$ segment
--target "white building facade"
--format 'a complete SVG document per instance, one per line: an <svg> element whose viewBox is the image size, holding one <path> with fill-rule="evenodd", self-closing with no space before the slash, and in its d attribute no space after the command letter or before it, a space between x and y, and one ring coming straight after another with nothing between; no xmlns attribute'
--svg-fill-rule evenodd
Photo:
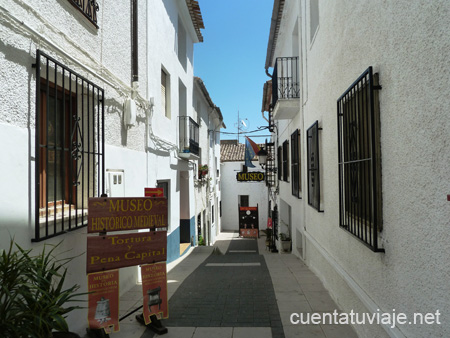
<svg viewBox="0 0 450 338"><path fill-rule="evenodd" d="M219 163L220 159L220 129L226 128L220 108L214 104L203 82L200 78L194 77L194 109L199 127L200 142L199 157L197 161L195 183L195 211L197 228L196 230L197 240L201 235L205 245L210 245L214 244L216 236L221 232L221 219L220 215L221 199L220 183L221 177L220 167Z"/></svg>
<svg viewBox="0 0 450 338"><path fill-rule="evenodd" d="M51 5L43 2L8 0L0 4L0 139L4 146L1 151L0 184L2 191L0 207L0 248L7 248L11 237L22 247L39 249L45 244L55 244L61 241L60 252L70 251L70 256L79 256L68 265L69 283L79 284L82 292L87 290L85 271L87 226L87 199L105 194L110 197L143 197L145 187L163 187L169 204L167 262L173 261L184 253L183 243L190 247L196 237L196 207L195 202L199 137L199 130L185 121L195 117L193 61L194 44L203 41L200 29L204 28L197 0L161 0L117 2L53 1ZM120 292L125 292L137 281L138 267L120 269ZM85 309L70 313L69 326L72 331L83 333L87 324ZM218 146L208 138L211 153L218 152ZM216 194L214 200L221 201Z"/></svg>
<svg viewBox="0 0 450 338"><path fill-rule="evenodd" d="M237 180L237 174L245 170L244 154L245 148L245 144L238 144L237 140L221 140L221 182L222 204L222 231L239 231L239 206L246 207L254 207L258 206L258 222L260 230L267 228L268 192L264 181L248 181L246 182ZM247 169L248 173L265 172L260 168L256 158L252 162L256 167Z"/></svg>
<svg viewBox="0 0 450 338"><path fill-rule="evenodd" d="M277 181L270 190L277 195L271 202L278 207L280 220L287 223L293 238L293 254L300 256L320 278L343 312L405 314L409 320L407 324L354 325L356 331L360 337L442 337L450 335L449 306L450 302L448 277L450 273L449 260L450 172L445 166L450 160L448 136L450 132L448 106L450 102L448 90L450 61L448 32L450 25L447 17L450 7L448 1L418 1L398 2L369 1L275 0L266 60L266 71L273 79L265 86L263 108L270 116L270 126L273 131L273 165L278 168ZM427 313L433 313L433 324L419 319Z"/></svg>

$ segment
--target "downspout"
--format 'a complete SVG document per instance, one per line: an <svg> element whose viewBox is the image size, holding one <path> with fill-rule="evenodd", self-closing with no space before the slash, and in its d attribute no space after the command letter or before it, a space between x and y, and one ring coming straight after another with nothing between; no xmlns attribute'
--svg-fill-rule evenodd
<svg viewBox="0 0 450 338"><path fill-rule="evenodd" d="M132 0L132 17L131 15L132 37L131 41L132 47L132 78L133 88L135 87L135 83L137 83L139 79L138 72L138 0Z"/></svg>

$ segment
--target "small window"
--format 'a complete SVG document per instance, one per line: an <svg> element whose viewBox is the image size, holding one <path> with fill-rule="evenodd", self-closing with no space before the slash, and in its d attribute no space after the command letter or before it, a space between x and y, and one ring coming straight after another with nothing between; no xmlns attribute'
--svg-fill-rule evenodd
<svg viewBox="0 0 450 338"><path fill-rule="evenodd" d="M314 42L313 41L319 26L319 0L310 0L310 43Z"/></svg>
<svg viewBox="0 0 450 338"><path fill-rule="evenodd" d="M211 208L211 223L214 224L215 220L215 218L214 205L212 205Z"/></svg>
<svg viewBox="0 0 450 338"><path fill-rule="evenodd" d="M301 174L300 151L300 131L297 129L291 136L291 173L292 177L291 181L292 191L292 195L293 195L299 198L301 197Z"/></svg>
<svg viewBox="0 0 450 338"><path fill-rule="evenodd" d="M382 230L381 170L381 153L380 142L378 93L377 89L382 89L378 84L378 74L373 74L370 66L345 93L338 99L338 125L340 208L340 226L360 239L374 251L385 251L378 247L378 232Z"/></svg>
<svg viewBox="0 0 450 338"><path fill-rule="evenodd" d="M318 120L307 130L307 141L308 163L308 204L318 210L316 211L322 212L320 202L321 197L320 194L320 182L319 142L319 130L321 130L318 125Z"/></svg>
<svg viewBox="0 0 450 338"><path fill-rule="evenodd" d="M180 17L178 17L178 21L177 40L177 53L179 61L185 71L187 70L187 34Z"/></svg>
<svg viewBox="0 0 450 338"><path fill-rule="evenodd" d="M161 70L161 108L164 115L165 116L170 119L171 118L170 107L170 79L168 74L162 69Z"/></svg>
<svg viewBox="0 0 450 338"><path fill-rule="evenodd" d="M239 195L239 203L240 207L248 207L249 205L249 195Z"/></svg>
<svg viewBox="0 0 450 338"><path fill-rule="evenodd" d="M282 148L283 154L282 160L283 162L283 181L288 182L289 182L289 141L287 140L283 142L283 150Z"/></svg>
<svg viewBox="0 0 450 338"><path fill-rule="evenodd" d="M282 148L280 145L277 149L277 164L278 170L277 172L278 176L278 180L281 181L282 179L282 173L283 155Z"/></svg>

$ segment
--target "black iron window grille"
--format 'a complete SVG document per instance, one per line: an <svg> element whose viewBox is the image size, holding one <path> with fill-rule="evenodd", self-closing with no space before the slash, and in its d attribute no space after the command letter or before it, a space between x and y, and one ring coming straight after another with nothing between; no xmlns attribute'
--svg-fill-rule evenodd
<svg viewBox="0 0 450 338"><path fill-rule="evenodd" d="M293 133L291 135L291 175L292 195L297 196L295 197L301 198L301 163L300 158L301 160L300 153L300 132L298 129Z"/></svg>
<svg viewBox="0 0 450 338"><path fill-rule="evenodd" d="M283 173L283 181L288 182L289 180L289 141L287 140L283 142L282 148L283 154L282 159L283 165L282 163Z"/></svg>
<svg viewBox="0 0 450 338"><path fill-rule="evenodd" d="M307 131L307 150L308 184L308 204L317 210L317 211L322 212L320 202L321 197L320 192L320 172L319 149L319 130L321 130L317 120Z"/></svg>
<svg viewBox="0 0 450 338"><path fill-rule="evenodd" d="M378 232L382 230L381 165L380 130L378 95L377 89L382 89L378 84L378 74L374 74L371 66L347 89L347 91L337 100L338 126L339 168L340 226L354 235L375 252L385 252L378 245Z"/></svg>
<svg viewBox="0 0 450 338"><path fill-rule="evenodd" d="M295 99L300 97L300 83L299 78L298 57L278 57L275 64L272 79L273 79L272 90L272 104L274 108L279 99Z"/></svg>
<svg viewBox="0 0 450 338"><path fill-rule="evenodd" d="M282 169L283 159L282 150L282 146L278 146L277 151L278 156L277 157L278 179L280 182L282 179Z"/></svg>
<svg viewBox="0 0 450 338"><path fill-rule="evenodd" d="M87 214L88 198L99 196L104 193L105 180L104 149L104 90L62 64L55 59L37 50L35 67L36 71L36 127L35 140L36 144L35 161L35 237L32 241L40 241L87 225Z"/></svg>
<svg viewBox="0 0 450 338"><path fill-rule="evenodd" d="M273 131L274 133L275 127L273 116L273 106L271 105L270 104L268 113L269 121L269 130L272 134Z"/></svg>
<svg viewBox="0 0 450 338"><path fill-rule="evenodd" d="M265 168L265 172L266 186L271 187L275 186L275 182L277 169L275 166L275 147L274 143L268 143L266 140L265 144L265 148L264 148L267 152L267 158Z"/></svg>
<svg viewBox="0 0 450 338"><path fill-rule="evenodd" d="M93 0L67 0L84 15L96 28L99 28L97 24L97 13L99 10L99 6L97 1Z"/></svg>
<svg viewBox="0 0 450 338"><path fill-rule="evenodd" d="M191 153L198 156L199 154L199 126L191 117L187 116L179 116L179 131L180 151L183 153Z"/></svg>

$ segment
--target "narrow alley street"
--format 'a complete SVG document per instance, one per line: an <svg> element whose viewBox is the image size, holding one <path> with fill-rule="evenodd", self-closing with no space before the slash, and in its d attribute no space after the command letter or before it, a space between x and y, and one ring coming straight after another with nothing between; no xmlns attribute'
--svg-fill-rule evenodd
<svg viewBox="0 0 450 338"><path fill-rule="evenodd" d="M357 337L350 325L329 325L291 324L290 319L291 313L315 313L332 312L339 309L319 280L300 259L290 254L271 253L265 249L265 236L257 240L239 238L237 233L228 232L220 235L214 247L202 247L192 248L188 255L168 266L169 310L169 319L163 321L169 332L162 337L169 338L199 338L203 337L244 338L320 337L324 338ZM147 338L158 336L138 323L134 314L120 322L120 332L111 334L115 338ZM141 285L138 285L121 298L121 317L139 307L142 301Z"/></svg>

